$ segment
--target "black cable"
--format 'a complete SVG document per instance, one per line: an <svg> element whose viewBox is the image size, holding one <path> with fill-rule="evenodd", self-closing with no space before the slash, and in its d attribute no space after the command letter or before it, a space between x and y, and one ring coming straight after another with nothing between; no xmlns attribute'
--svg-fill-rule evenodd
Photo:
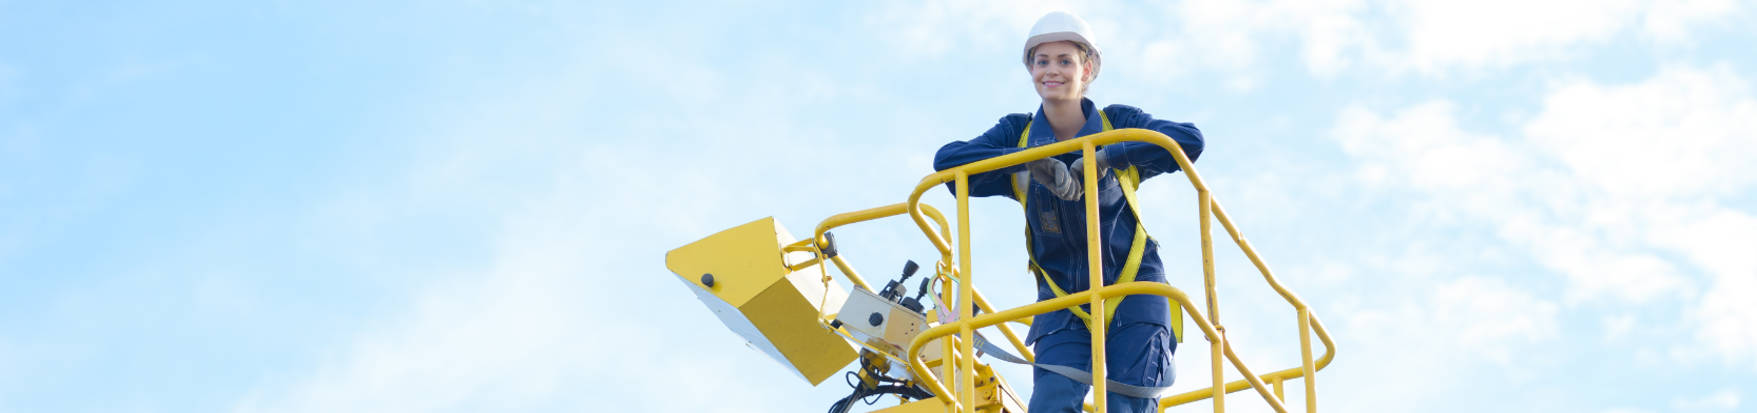
<svg viewBox="0 0 1757 413"><path fill-rule="evenodd" d="M897 394L910 399L923 400L934 396L921 387L915 386L885 385L867 389L856 389L854 393L834 403L828 413L847 413L855 400L861 399L871 396L889 394Z"/></svg>
<svg viewBox="0 0 1757 413"><path fill-rule="evenodd" d="M875 382L881 382L888 381L889 377L885 376L878 371L876 367L870 364L866 364L861 367L867 374L867 376L873 378ZM875 404L882 395L876 395L872 396L862 397L862 402L869 406Z"/></svg>
<svg viewBox="0 0 1757 413"><path fill-rule="evenodd" d="M852 406L852 401L863 392L863 386L857 371L849 371L844 374L845 381L852 389L852 393L832 404L829 413L846 413Z"/></svg>
<svg viewBox="0 0 1757 413"><path fill-rule="evenodd" d="M869 406L876 404L879 399L883 397L883 393L874 393L870 395L863 397L861 400L863 403Z"/></svg>
<svg viewBox="0 0 1757 413"><path fill-rule="evenodd" d="M905 381L883 375L875 366L863 365L859 369L877 382L896 384L885 384L866 387L864 381L856 371L850 371L845 374L845 382L853 388L852 393L832 404L829 413L847 413L855 400L860 400L869 405L875 404L884 394L896 394L906 398L920 400L934 397L931 393L918 386L907 385Z"/></svg>

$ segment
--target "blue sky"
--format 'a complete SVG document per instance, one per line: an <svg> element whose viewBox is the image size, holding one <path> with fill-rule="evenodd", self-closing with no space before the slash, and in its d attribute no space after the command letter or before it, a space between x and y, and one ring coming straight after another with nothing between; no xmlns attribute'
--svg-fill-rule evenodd
<svg viewBox="0 0 1757 413"><path fill-rule="evenodd" d="M731 226L772 215L800 235L828 215L902 201L944 142L977 136L1005 113L1033 111L1038 103L1017 57L1026 29L1044 11L1070 9L1093 23L1107 64L1089 96L1201 127L1210 142L1197 168L1282 280L1311 303L1340 343L1337 361L1317 377L1321 404L1329 411L1735 412L1757 403L1757 309L1744 300L1757 281L1757 65L1757 7L1742 1L1546 1L1430 2L1338 0L1227 2L906 1L877 4L718 2L619 4L560 2L0 2L0 411L596 411L819 411L846 392L839 383L813 388L736 339L664 268L663 252ZM1259 371L1296 363L1295 320L1239 254L1223 247L1217 256L1223 319L1241 354ZM986 198L973 206L977 286L1001 306L1030 302L1014 204ZM1147 181L1142 194L1174 284L1191 292L1201 288L1192 191L1179 177ZM870 280L935 256L911 224L890 219L840 230L843 250ZM1206 347L1195 339L1178 353L1181 389L1205 387ZM1245 411L1267 410L1242 392L1227 405ZM1029 391L1028 372L1008 367L1010 383ZM949 211L951 198L936 190L926 201Z"/></svg>

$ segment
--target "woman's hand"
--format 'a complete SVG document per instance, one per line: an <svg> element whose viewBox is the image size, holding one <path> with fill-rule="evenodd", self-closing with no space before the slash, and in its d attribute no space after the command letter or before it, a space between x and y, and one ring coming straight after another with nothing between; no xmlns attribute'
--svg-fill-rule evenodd
<svg viewBox="0 0 1757 413"><path fill-rule="evenodd" d="M1026 166L1032 180L1044 185L1058 198L1069 201L1080 199L1082 192L1081 182L1071 174L1068 165L1054 158L1046 158L1030 162Z"/></svg>
<svg viewBox="0 0 1757 413"><path fill-rule="evenodd" d="M1099 167L1097 178L1104 178L1110 169L1108 161L1108 156L1105 150L1099 150L1094 152L1094 159ZM1070 172L1073 178L1077 181L1084 179L1084 173L1085 163L1083 158L1076 158L1069 166Z"/></svg>

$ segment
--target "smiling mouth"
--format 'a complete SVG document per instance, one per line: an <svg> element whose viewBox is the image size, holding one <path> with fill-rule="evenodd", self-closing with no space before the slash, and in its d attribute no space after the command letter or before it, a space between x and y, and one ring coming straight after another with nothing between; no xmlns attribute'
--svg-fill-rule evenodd
<svg viewBox="0 0 1757 413"><path fill-rule="evenodd" d="M1045 87L1058 87L1064 84L1064 82L1056 81L1046 81L1042 83Z"/></svg>

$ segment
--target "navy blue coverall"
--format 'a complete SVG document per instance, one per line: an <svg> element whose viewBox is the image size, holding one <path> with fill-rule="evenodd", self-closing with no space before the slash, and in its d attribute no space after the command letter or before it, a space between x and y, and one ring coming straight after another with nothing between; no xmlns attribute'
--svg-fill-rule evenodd
<svg viewBox="0 0 1757 413"><path fill-rule="evenodd" d="M1107 327L1106 349L1108 378L1136 386L1166 386L1176 343L1171 336L1167 298L1151 295L1132 295L1123 300ZM1026 220L1031 236L1030 253L1041 268L1068 294L1088 289L1089 283L1084 199L1060 200L1046 187L1033 181L1029 186ZM1035 115L1009 114L988 131L971 140L949 142L937 152L934 165L936 171L1019 151L1018 140L1029 124L1028 148L1056 142L1053 131L1040 107ZM1090 335L1083 320L1066 309L1035 316L1025 343L1033 345L1037 363L1064 365L1090 371ZM1124 196L1113 172L1099 182L1099 209L1102 267L1106 285L1115 282L1128 255L1138 223ZM1111 105L1102 110L1114 128L1142 128L1161 132L1177 141L1192 162L1203 151L1204 139L1195 125L1155 119L1133 106ZM1034 389L1028 410L1032 412L1079 412L1088 386L1040 368L1034 370ZM1167 150L1145 141L1112 144L1124 150L1107 149L1109 168L1124 169L1133 164L1143 179L1180 170L1175 160ZM1012 173L1024 171L1024 165L1016 166L970 176L972 197L999 196L1013 198ZM1162 264L1157 252L1157 242L1148 238L1135 281L1166 282ZM1107 402L1112 412L1155 412L1155 400L1129 397L1112 393ZM1103 131L1096 105L1084 98L1081 106L1087 120L1076 136L1085 136ZM1055 298L1055 293L1040 279L1036 279L1039 301ZM1055 156L1067 163L1079 159L1079 151Z"/></svg>

